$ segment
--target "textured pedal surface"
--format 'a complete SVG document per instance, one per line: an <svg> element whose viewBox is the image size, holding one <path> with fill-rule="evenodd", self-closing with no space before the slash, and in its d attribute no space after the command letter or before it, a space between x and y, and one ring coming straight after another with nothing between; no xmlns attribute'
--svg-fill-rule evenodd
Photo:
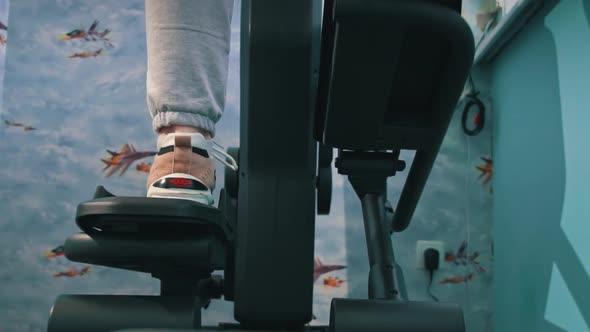
<svg viewBox="0 0 590 332"><path fill-rule="evenodd" d="M224 240L228 240L230 236L223 213L215 207L210 206L187 200L138 197L112 197L99 198L84 202L78 205L76 216L76 223L83 231L89 234L131 234L137 236L148 236L152 235L163 236L185 235L190 236L202 234L221 234Z"/></svg>

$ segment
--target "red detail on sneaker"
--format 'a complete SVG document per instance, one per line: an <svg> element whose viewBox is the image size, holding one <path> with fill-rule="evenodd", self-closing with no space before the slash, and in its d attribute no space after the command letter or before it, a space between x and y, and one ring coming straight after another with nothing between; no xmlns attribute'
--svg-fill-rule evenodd
<svg viewBox="0 0 590 332"><path fill-rule="evenodd" d="M176 187L187 187L192 185L192 181L190 179L180 178L170 178L169 177L168 182Z"/></svg>

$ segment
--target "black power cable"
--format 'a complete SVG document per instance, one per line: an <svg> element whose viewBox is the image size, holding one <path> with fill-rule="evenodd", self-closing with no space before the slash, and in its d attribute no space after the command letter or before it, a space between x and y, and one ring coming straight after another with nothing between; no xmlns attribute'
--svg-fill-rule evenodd
<svg viewBox="0 0 590 332"><path fill-rule="evenodd" d="M438 298L432 294L431 289L433 281L434 273L439 267L439 258L440 254L438 250L432 248L428 248L424 253L424 264L427 271L429 271L429 276L430 278L427 290L428 294L437 302L439 302Z"/></svg>

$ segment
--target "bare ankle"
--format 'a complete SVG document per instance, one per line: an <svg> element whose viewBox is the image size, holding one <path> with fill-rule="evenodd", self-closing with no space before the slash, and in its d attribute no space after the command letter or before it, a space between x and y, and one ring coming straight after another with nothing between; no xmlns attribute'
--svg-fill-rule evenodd
<svg viewBox="0 0 590 332"><path fill-rule="evenodd" d="M171 133L200 133L207 139L211 139L211 133L208 131L204 129L186 125L172 125L170 126L162 127L159 131L159 135L163 135Z"/></svg>

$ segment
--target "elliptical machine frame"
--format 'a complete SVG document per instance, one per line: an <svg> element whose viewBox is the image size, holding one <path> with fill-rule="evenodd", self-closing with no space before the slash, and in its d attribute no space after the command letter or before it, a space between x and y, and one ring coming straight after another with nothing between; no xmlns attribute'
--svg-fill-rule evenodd
<svg viewBox="0 0 590 332"><path fill-rule="evenodd" d="M242 0L240 147L228 151L239 163L238 173L226 172L218 208L187 201L133 197L117 197L99 186L92 200L79 204L75 221L84 232L72 236L65 243L66 257L70 260L150 273L161 281L161 296L62 295L57 299L50 316L48 331L129 331L176 331L182 329L252 331L263 329L273 331L323 329L334 331L464 331L462 308L453 304L408 302L402 274L393 254L391 233L403 231L409 224L449 124L450 119L473 60L473 37L460 15L461 0L325 0L324 7L318 0ZM347 176L361 201L369 256L369 299L333 299L328 327L306 327L312 316L315 212L330 213L332 148L339 149L335 165L339 173ZM240 325L224 324L214 327L201 327L201 308L220 297L234 302L234 315ZM399 157L400 149L413 149L417 151L395 211L389 208L385 189L386 179L406 167ZM288 288L281 287L282 281L267 277L277 270L292 277ZM224 270L224 278L210 274L215 270Z"/></svg>

